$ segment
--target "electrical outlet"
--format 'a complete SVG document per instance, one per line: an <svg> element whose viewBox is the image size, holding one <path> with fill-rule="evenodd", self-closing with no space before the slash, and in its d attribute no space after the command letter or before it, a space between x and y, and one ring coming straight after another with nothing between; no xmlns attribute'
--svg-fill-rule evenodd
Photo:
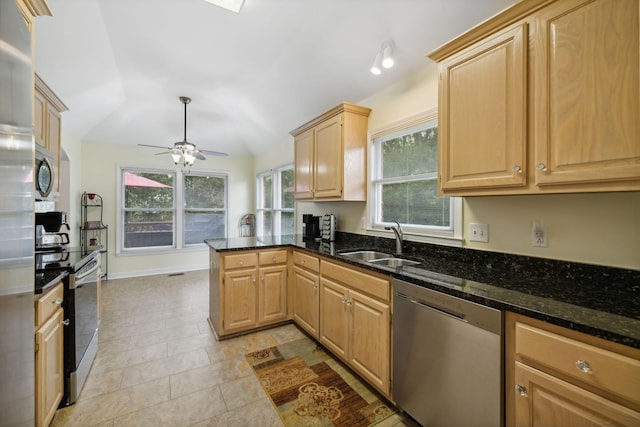
<svg viewBox="0 0 640 427"><path fill-rule="evenodd" d="M534 221L532 228L532 246L537 247L547 247L547 232L543 225L541 221Z"/></svg>
<svg viewBox="0 0 640 427"><path fill-rule="evenodd" d="M488 224L470 223L469 226L469 240L471 241L484 242L488 242L489 240Z"/></svg>

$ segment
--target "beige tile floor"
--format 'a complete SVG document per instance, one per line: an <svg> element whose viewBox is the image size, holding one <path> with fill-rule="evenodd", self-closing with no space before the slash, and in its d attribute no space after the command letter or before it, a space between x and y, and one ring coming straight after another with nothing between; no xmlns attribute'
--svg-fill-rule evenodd
<svg viewBox="0 0 640 427"><path fill-rule="evenodd" d="M51 426L56 427L77 426L82 427L185 426L247 426L266 427L283 425L272 405L244 358L246 353L300 338L304 335L292 324L222 341L216 341L208 325L208 271L195 271L176 276L162 275L104 281L102 289L102 318L99 331L99 350L79 399L74 405L58 410ZM400 415L395 415L381 423L381 427L415 426L416 424Z"/></svg>

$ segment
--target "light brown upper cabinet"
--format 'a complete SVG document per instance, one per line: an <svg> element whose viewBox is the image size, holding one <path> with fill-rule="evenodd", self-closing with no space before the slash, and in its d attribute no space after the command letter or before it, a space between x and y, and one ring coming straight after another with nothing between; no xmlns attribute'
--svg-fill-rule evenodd
<svg viewBox="0 0 640 427"><path fill-rule="evenodd" d="M56 170L60 171L61 149L61 113L68 110L65 105L36 73L35 76L35 81L33 111L33 118L34 126L33 130L35 142L51 152L54 158L55 166ZM59 180L60 174L58 173L58 180L55 184L55 191L59 191Z"/></svg>
<svg viewBox="0 0 640 427"><path fill-rule="evenodd" d="M527 0L516 4L431 53L428 57L440 63L439 117L440 122L439 187L441 194L469 196L476 195L525 194L640 190L640 40L638 0Z"/></svg>
<svg viewBox="0 0 640 427"><path fill-rule="evenodd" d="M349 103L342 103L323 114L290 132L294 139L295 161L295 198L299 200L334 201L339 200L366 201L367 157L367 132L370 109Z"/></svg>

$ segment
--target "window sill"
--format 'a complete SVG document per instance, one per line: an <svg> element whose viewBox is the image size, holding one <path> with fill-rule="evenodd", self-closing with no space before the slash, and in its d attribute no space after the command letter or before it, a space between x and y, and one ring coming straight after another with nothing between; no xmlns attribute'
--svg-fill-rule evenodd
<svg viewBox="0 0 640 427"><path fill-rule="evenodd" d="M182 253L189 252L202 252L208 250L207 244L202 243L201 245L193 246L189 246L181 248L176 248L172 247L168 248L157 248L149 249L141 248L133 250L118 250L115 255L119 257L141 256L156 255L162 255Z"/></svg>
<svg viewBox="0 0 640 427"><path fill-rule="evenodd" d="M462 237L458 237L438 235L433 235L419 234L408 232L404 232L404 241L408 241L433 244L462 248L464 241ZM364 229L366 235L380 237L384 237L392 239L396 239L393 232L371 228Z"/></svg>

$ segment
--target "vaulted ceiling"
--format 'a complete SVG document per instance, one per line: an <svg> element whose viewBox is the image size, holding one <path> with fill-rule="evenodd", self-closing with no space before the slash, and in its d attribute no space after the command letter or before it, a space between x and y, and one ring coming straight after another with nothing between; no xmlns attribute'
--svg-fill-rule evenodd
<svg viewBox="0 0 640 427"><path fill-rule="evenodd" d="M70 109L63 116L64 129L89 143L149 144L169 146L183 138L183 107L178 96L189 96L187 136L198 148L227 152L233 155L258 155L289 138L288 132L341 101L357 102L428 65L426 53L513 4L515 0L247 0L239 15L201 0L47 0L54 17L41 17L36 20L35 69ZM368 71L382 43L392 39L395 46L395 66L377 77Z"/></svg>

